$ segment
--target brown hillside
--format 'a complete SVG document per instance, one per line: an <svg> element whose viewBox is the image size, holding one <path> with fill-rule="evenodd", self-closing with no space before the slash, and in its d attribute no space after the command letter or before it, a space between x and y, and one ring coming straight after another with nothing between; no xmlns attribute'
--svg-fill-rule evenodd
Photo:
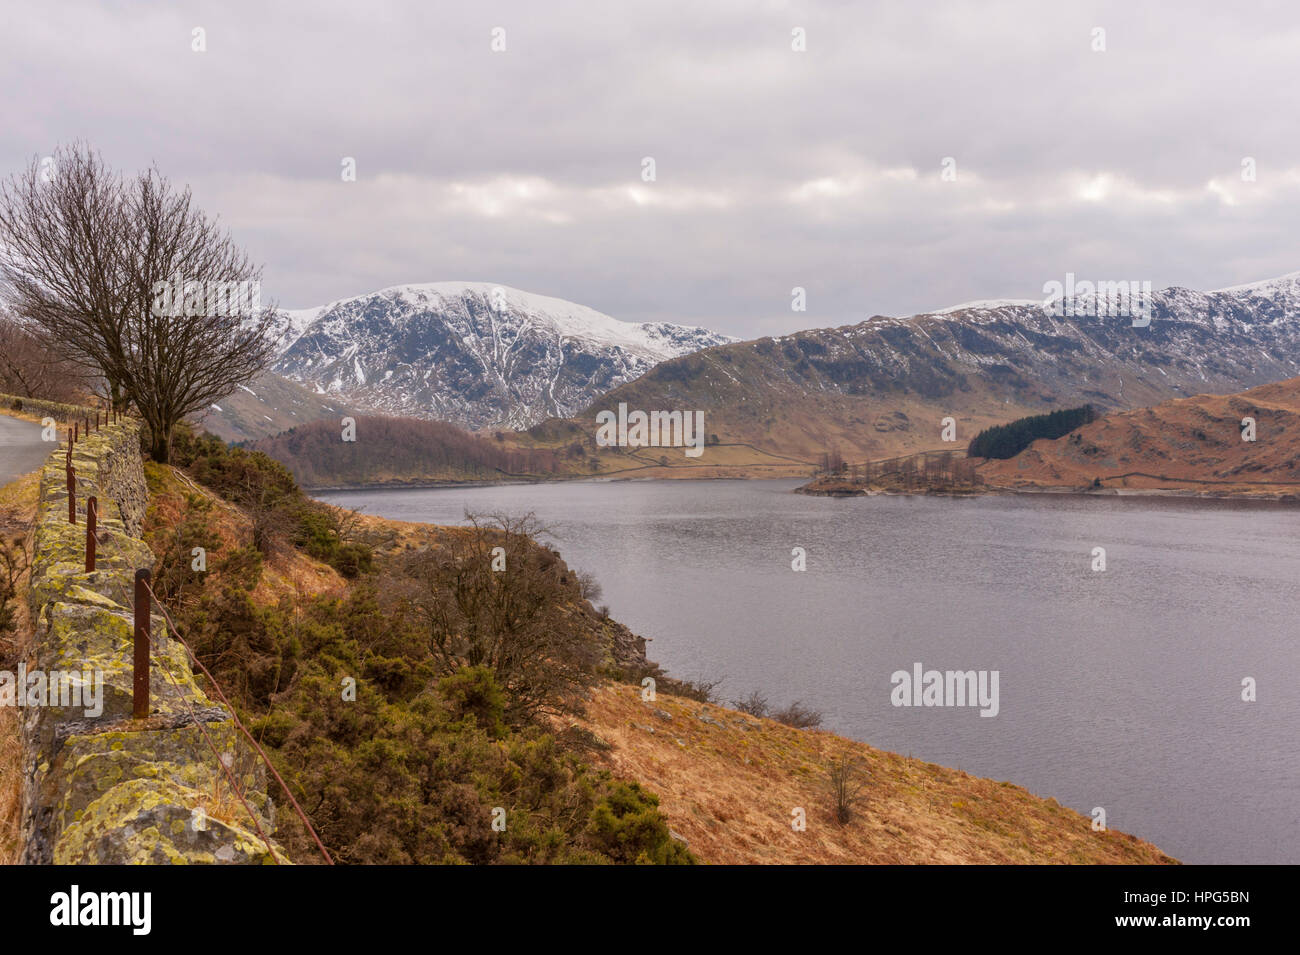
<svg viewBox="0 0 1300 955"><path fill-rule="evenodd" d="M203 428L229 442L257 440L318 420L337 426L344 415L356 415L357 411L338 394L318 394L269 370L255 378L197 416L197 422Z"/></svg>
<svg viewBox="0 0 1300 955"><path fill-rule="evenodd" d="M617 774L637 779L660 795L660 806L673 828L702 860L715 864L784 863L1170 864L1176 862L1150 843L1117 831L1093 832L1089 818L1008 782L993 781L881 750L825 732L797 729L721 707L660 693L654 703L642 702L639 688L612 684L594 692L584 725L611 746L603 757ZM859 762L869 777L861 807L846 825L837 824L828 792L826 764L842 755ZM807 829L798 833L791 826L793 807L805 808Z"/></svg>
<svg viewBox="0 0 1300 955"><path fill-rule="evenodd" d="M1300 491L1300 377L1228 395L1201 395L1169 401L1148 408L1108 414L1057 440L1038 440L1014 458L980 465L979 472L988 484L1012 487L1089 487L1097 479L1107 488L1174 489L1216 493L1249 493L1283 495ZM1256 420L1256 441L1242 440L1242 420L1248 416Z"/></svg>
<svg viewBox="0 0 1300 955"><path fill-rule="evenodd" d="M849 460L877 459L939 448L943 417L956 418L958 441L965 443L983 428L1044 410L1054 401L1050 396L1013 389L994 379L965 376L956 384L930 391L879 383L869 379L843 381L804 362L802 376L782 364L784 353L763 351L765 341L716 347L660 365L648 374L607 394L574 423L585 428L599 409L614 409L623 401L632 409L699 409L704 411L705 431L724 445L747 449L755 464L771 454L813 465L824 451L838 450ZM715 447L708 447L694 465L726 464Z"/></svg>

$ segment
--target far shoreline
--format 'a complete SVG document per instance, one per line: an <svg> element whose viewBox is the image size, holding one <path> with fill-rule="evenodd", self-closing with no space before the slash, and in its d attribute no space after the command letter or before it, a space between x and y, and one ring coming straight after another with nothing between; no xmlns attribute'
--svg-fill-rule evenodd
<svg viewBox="0 0 1300 955"><path fill-rule="evenodd" d="M810 487L815 481L790 489L790 493L825 498L918 497L972 499L988 496L1007 497L1049 496L1075 498L1106 498L1178 500L1275 505L1290 508L1300 506L1300 489L1280 494L1200 490L1188 488L1093 488L1058 486L981 486L977 489L965 488L952 489L934 488L867 490L821 490ZM623 477L574 475L536 480L519 479L495 481L390 482L312 487L303 486L304 491L313 496L347 493L424 490L463 490L502 487L539 486L581 483L602 484L622 483L715 482L739 481L750 482L798 480L796 477L712 476L669 477L640 475Z"/></svg>
<svg viewBox="0 0 1300 955"><path fill-rule="evenodd" d="M931 497L974 498L986 496L1053 496L1091 498L1150 498L1275 504L1290 507L1300 505L1300 487L1288 492L1278 493L1241 491L1235 492L1204 490L1189 488L1093 488L1069 486L1034 486L1016 487L984 485L977 489L965 488L953 490L938 488L919 488L912 490L821 490L812 488L810 484L795 488L792 492L808 496L834 498L853 498L882 496L901 497Z"/></svg>
<svg viewBox="0 0 1300 955"><path fill-rule="evenodd" d="M658 482L785 481L806 479L804 475L748 476L742 474L662 476L640 474L621 476L616 473L608 475L571 475L532 479L520 478L501 480L455 481L418 481L408 482L390 481L359 484L316 486L299 483L303 490L310 494L384 490L452 489L585 483L641 483Z"/></svg>

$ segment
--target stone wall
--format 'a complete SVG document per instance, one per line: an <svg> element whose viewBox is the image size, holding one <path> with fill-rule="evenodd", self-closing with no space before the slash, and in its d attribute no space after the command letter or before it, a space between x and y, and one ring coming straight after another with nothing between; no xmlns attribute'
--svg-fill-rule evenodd
<svg viewBox="0 0 1300 955"><path fill-rule="evenodd" d="M94 409L84 406L54 402L8 394L0 393L0 407L32 415L50 416L60 422L81 421L85 415L94 413Z"/></svg>
<svg viewBox="0 0 1300 955"><path fill-rule="evenodd" d="M28 679L16 687L19 699L31 704L32 673L75 672L77 681L97 673L102 676L102 713L92 701L49 698L45 705L26 705L22 711L24 761L23 861L28 864L145 863L264 863L287 860L277 845L271 851L255 829L269 837L274 831L274 806L266 791L265 768L240 738L227 710L211 701L197 686L184 646L169 637L163 618L155 615L152 622L151 713L146 719L132 720L133 648L132 593L136 568L153 568L154 556L140 537L148 499L135 422L125 421L84 438L74 447L78 524L68 524L64 445L53 454L41 473L29 598L35 630L34 644L25 665ZM85 502L91 494L99 499L99 540L96 572L85 573ZM224 761L258 818L255 826L217 760Z"/></svg>

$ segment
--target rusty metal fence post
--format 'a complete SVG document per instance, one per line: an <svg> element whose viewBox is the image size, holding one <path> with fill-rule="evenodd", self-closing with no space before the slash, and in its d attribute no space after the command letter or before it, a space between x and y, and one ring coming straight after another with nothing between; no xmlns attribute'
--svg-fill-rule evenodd
<svg viewBox="0 0 1300 955"><path fill-rule="evenodd" d="M149 716L150 698L150 672L149 665L150 643L150 613L151 607L149 585L151 573L148 569L139 569L135 575L134 604L133 706L133 718L139 719Z"/></svg>
<svg viewBox="0 0 1300 955"><path fill-rule="evenodd" d="M70 463L66 469L67 491L68 497L69 523L73 525L77 524L76 517L76 481L75 470Z"/></svg>
<svg viewBox="0 0 1300 955"><path fill-rule="evenodd" d="M87 498L86 550L85 569L88 574L96 570L97 521L97 499L94 495Z"/></svg>

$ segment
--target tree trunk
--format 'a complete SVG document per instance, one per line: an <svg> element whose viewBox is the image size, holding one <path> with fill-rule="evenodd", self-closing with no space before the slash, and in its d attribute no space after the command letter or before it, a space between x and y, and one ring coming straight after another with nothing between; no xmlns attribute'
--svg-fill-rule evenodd
<svg viewBox="0 0 1300 955"><path fill-rule="evenodd" d="M160 425L150 424L150 430L151 440L150 455L155 462L168 465L170 457L172 430L170 425Z"/></svg>

